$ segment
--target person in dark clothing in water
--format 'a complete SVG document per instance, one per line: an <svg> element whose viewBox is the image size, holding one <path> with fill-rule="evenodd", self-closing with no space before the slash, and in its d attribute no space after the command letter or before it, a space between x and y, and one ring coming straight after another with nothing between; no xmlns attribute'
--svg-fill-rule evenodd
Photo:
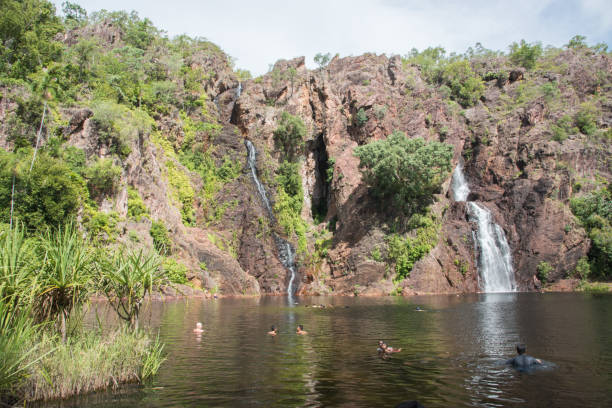
<svg viewBox="0 0 612 408"><path fill-rule="evenodd" d="M513 358L506 361L506 364L511 365L515 368L520 369L526 369L536 365L542 364L542 361L531 356L525 354L526 348L524 344L517 344L516 348L518 355Z"/></svg>

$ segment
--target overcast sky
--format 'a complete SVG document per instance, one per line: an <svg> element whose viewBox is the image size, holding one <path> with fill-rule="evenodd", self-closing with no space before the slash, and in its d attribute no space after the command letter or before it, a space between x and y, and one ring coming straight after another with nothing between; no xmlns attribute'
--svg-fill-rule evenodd
<svg viewBox="0 0 612 408"><path fill-rule="evenodd" d="M317 52L338 53L342 56L357 55L368 52L404 55L414 47L420 49L441 45L448 51L463 52L478 41L487 48L506 51L509 44L524 38L529 42L540 41L545 45L561 46L576 34L586 35L588 44L604 42L612 46L612 0L456 0L314 0L302 1L280 0L180 0L166 1L142 0L75 0L90 13L99 9L137 11L141 17L147 17L171 36L182 34L204 37L214 42L235 59L237 67L250 70L254 76L265 73L275 60L306 56L308 66L313 67L312 59ZM53 0L60 11L63 0Z"/></svg>

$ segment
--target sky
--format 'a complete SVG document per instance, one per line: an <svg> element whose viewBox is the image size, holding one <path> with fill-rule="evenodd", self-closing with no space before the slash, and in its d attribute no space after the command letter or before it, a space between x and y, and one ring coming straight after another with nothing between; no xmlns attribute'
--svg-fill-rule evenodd
<svg viewBox="0 0 612 408"><path fill-rule="evenodd" d="M314 68L313 56L318 53L338 53L342 56L359 55L368 52L406 55L413 47L421 50L430 46L442 46L449 52L462 53L479 41L486 48L506 51L511 43L523 39L529 42L541 41L543 45L563 46L576 34L585 35L589 44L604 42L612 46L612 5L609 0L415 0L309 0L305 1L279 0L180 0L166 1L140 0L74 0L90 13L99 9L137 11L141 17L148 17L157 27L166 31L170 37L181 34L204 37L215 43L236 60L236 68L248 69L255 76L265 73L276 60L305 56L307 66ZM63 0L53 0L59 11Z"/></svg>

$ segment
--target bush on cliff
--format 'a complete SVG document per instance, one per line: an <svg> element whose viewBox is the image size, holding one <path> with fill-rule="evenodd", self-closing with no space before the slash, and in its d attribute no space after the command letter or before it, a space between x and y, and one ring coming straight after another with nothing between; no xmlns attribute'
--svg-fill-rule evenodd
<svg viewBox="0 0 612 408"><path fill-rule="evenodd" d="M403 132L395 131L387 139L373 142L355 148L354 153L360 160L359 167L362 173L364 181L371 187L374 194L381 199L392 199L394 204L403 211L410 213L420 211L432 202L434 194L438 192L442 183L447 177L451 169L451 160L453 153L453 146L437 142L427 142L420 137L409 139Z"/></svg>
<svg viewBox="0 0 612 408"><path fill-rule="evenodd" d="M587 231L592 243L591 248L588 255L591 266L592 276L599 278L608 279L612 278L612 195L609 187L606 189L601 189L570 200L570 206L573 213L581 222Z"/></svg>
<svg viewBox="0 0 612 408"><path fill-rule="evenodd" d="M287 160L294 161L301 152L303 148L306 135L306 128L302 120L297 116L292 115L285 111L281 115L278 126L274 131L274 139L278 148L281 148Z"/></svg>
<svg viewBox="0 0 612 408"><path fill-rule="evenodd" d="M518 43L515 42L510 45L510 51L509 55L510 59L513 63L521 66L529 70L535 67L536 62L538 58L542 55L542 45L538 42L530 44L523 39Z"/></svg>

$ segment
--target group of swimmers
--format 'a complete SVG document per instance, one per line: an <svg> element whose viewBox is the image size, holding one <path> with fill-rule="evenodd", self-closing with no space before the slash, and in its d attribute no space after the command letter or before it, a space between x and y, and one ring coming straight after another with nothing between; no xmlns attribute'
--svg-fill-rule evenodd
<svg viewBox="0 0 612 408"><path fill-rule="evenodd" d="M303 325L299 324L301 325L297 325L296 332L296 334L301 335L306 335L309 333L303 329ZM277 328L273 325L272 324L271 329L267 334L272 336L276 336L278 333L278 332Z"/></svg>

